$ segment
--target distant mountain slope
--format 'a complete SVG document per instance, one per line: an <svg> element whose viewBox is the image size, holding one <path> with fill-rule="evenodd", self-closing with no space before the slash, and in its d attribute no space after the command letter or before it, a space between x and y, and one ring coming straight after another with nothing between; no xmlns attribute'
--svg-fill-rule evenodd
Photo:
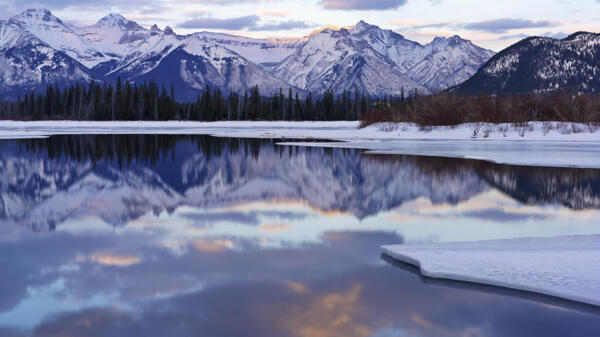
<svg viewBox="0 0 600 337"><path fill-rule="evenodd" d="M600 34L579 32L561 40L545 37L533 37L525 39L503 50L489 60L476 74L466 81L453 89L453 91L470 94L475 94L481 92L496 94L507 93L541 92L559 89L570 89L591 92L600 92Z"/></svg>

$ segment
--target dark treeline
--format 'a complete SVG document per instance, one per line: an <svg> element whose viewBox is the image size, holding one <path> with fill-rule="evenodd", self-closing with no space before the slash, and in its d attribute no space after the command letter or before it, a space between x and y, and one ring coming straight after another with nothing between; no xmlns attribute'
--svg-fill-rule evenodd
<svg viewBox="0 0 600 337"><path fill-rule="evenodd" d="M588 123L600 123L600 95L559 91L514 95L492 95L482 94L471 96L443 92L427 96L419 96L416 92L405 95L403 90L398 97L386 96L382 99L374 99L363 93L346 91L341 95L334 95L333 91L328 91L318 97L309 93L302 98L290 88L285 92L281 89L271 97L261 96L259 87L254 87L248 92L241 94L230 92L225 95L218 89L206 87L194 102L176 102L174 86L167 87L152 81L139 85L118 79L114 85L100 84L93 82L87 85L78 84L62 89L56 85L48 86L43 93L32 92L19 97L16 101L0 101L0 118L23 119L130 120L192 120L197 121L244 120L361 120L363 126L378 122L410 122L428 126L483 122L498 123L519 123L531 121L562 121Z"/></svg>
<svg viewBox="0 0 600 337"><path fill-rule="evenodd" d="M62 89L56 85L47 87L44 93L32 92L20 97L15 101L0 101L0 117L22 119L66 119L89 120L190 120L205 121L228 120L357 120L373 106L371 99L363 93L354 93L346 92L336 97L331 90L316 98L310 93L302 98L290 88L286 92L282 89L271 97L261 96L258 85L242 95L233 92L225 93L207 86L194 102L176 102L173 84L168 88L153 81L139 85L118 79L115 85L102 85L93 82L87 85L78 84Z"/></svg>
<svg viewBox="0 0 600 337"><path fill-rule="evenodd" d="M561 90L548 93L538 93L507 95L492 95L482 94L471 96L443 92L427 96L413 95L407 99L404 98L380 101L375 104L374 108L361 116L362 126L380 122L409 122L427 126L450 125L485 122L494 123L520 123L532 121L557 121L591 123L600 123L600 95L576 93Z"/></svg>

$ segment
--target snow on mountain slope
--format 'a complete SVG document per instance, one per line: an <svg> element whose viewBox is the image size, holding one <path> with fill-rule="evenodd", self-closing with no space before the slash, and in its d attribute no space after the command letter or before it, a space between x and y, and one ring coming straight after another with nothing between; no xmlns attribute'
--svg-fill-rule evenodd
<svg viewBox="0 0 600 337"><path fill-rule="evenodd" d="M2 44L0 48L0 97L8 97L18 92L23 93L32 90L40 89L49 84L58 84L62 85L78 81L87 82L91 81L91 76L87 68L66 54L53 48L30 33L22 29L20 25L10 21L0 21L0 40Z"/></svg>
<svg viewBox="0 0 600 337"><path fill-rule="evenodd" d="M75 30L91 45L102 52L106 57L104 61L107 59L120 59L129 53L134 49L149 35L157 33L158 29L155 26L150 30L145 29L133 21L128 20L119 14L110 14L100 19L95 25L78 28Z"/></svg>
<svg viewBox="0 0 600 337"><path fill-rule="evenodd" d="M455 89L459 92L468 93L519 93L535 91L547 91L559 89L576 90L591 92L600 92L600 34L579 32L561 40L545 37L534 37L525 39L501 51L488 61L475 75Z"/></svg>
<svg viewBox="0 0 600 337"><path fill-rule="evenodd" d="M449 38L437 37L431 43L424 46L421 52L425 56L408 70L409 77L424 85L432 91L439 91L454 86L463 82L475 74L482 64L494 55L492 51L478 47L468 40L465 40L456 35Z"/></svg>
<svg viewBox="0 0 600 337"><path fill-rule="evenodd" d="M78 32L76 27L65 24L58 18L52 15L51 11L30 9L22 13L11 18L9 21L34 35L52 47L65 53L77 60L88 67L92 66L101 61L105 60L106 56L98 49L82 37Z"/></svg>
<svg viewBox="0 0 600 337"><path fill-rule="evenodd" d="M224 46L212 44L193 36L179 36L167 29L163 31L150 35L138 45L135 52L130 54L114 66L108 75L112 77L120 76L125 79L136 81L141 81L154 79L164 83L173 84L180 99L194 99L197 92L208 86L218 88L227 93L231 91L241 93L256 85L262 89L262 93L270 95L281 88L288 88L289 84L273 76L262 68Z"/></svg>
<svg viewBox="0 0 600 337"><path fill-rule="evenodd" d="M136 48L120 59L107 75L117 74L118 73L122 74L124 78L128 78L132 76L144 74L153 69L159 64L164 57L179 47L183 44L183 38L171 33L160 32L160 33L146 36L146 38L140 41Z"/></svg>
<svg viewBox="0 0 600 337"><path fill-rule="evenodd" d="M273 73L277 76L300 88L320 93L326 90L332 89L339 94L345 90L367 92L374 95L399 94L403 87L407 90L416 89L423 93L429 92L425 87L407 77L397 68L392 60L378 52L362 39L356 39L348 29L343 28L339 30L326 29L312 36L293 54L280 63L273 67Z"/></svg>
<svg viewBox="0 0 600 337"><path fill-rule="evenodd" d="M286 40L272 39L255 39L227 34L207 32L194 33L192 36L208 44L217 44L225 47L243 56L255 64L272 63L276 63L281 61L285 58L293 53L307 38L290 39Z"/></svg>
<svg viewBox="0 0 600 337"><path fill-rule="evenodd" d="M355 26L350 28L349 32L352 38L356 40L361 40L365 42L372 48L382 55L389 58L398 68L401 72L405 73L426 56L426 50L419 43L405 39L402 35L390 30L384 30L360 20Z"/></svg>
<svg viewBox="0 0 600 337"><path fill-rule="evenodd" d="M293 54L273 67L273 74L301 88L316 91L335 89L339 94L343 89L365 91L375 95L398 94L402 88L409 90L417 89L422 93L438 91L460 83L477 71L480 66L492 56L493 52L476 46L469 41L456 36L447 39L437 38L429 44L424 46L406 39L401 35L389 30L383 30L376 26L361 21L352 27L339 29L326 29L314 34Z"/></svg>

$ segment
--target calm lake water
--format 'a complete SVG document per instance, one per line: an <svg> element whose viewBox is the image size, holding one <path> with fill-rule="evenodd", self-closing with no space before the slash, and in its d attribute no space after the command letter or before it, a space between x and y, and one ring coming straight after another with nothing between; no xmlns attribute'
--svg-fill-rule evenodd
<svg viewBox="0 0 600 337"><path fill-rule="evenodd" d="M393 262L380 255L379 245L392 244L600 233L600 170L507 166L467 160L391 155L370 155L357 150L279 146L273 141L214 138L205 136L93 135L0 141L0 336L509 336L597 336L600 326L600 309L528 293L423 278L411 267Z"/></svg>

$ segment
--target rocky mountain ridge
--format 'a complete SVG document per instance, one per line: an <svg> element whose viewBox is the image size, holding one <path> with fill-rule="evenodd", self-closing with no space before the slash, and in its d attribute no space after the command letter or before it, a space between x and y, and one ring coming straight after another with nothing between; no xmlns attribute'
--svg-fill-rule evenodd
<svg viewBox="0 0 600 337"><path fill-rule="evenodd" d="M192 100L206 85L225 91L242 93L257 84L264 95L270 95L282 88L292 87L301 93L311 91L321 95L325 90L366 92L371 95L398 94L403 89L430 93L460 83L477 70L493 53L458 37L438 38L425 46L406 39L400 34L361 22L349 28L322 30L307 37L285 40L249 38L219 33L203 32L180 36L170 28L160 29L155 25L148 29L118 14L109 14L91 26L79 27L64 22L47 10L31 9L0 23L4 37L0 40L0 87L4 97L43 87L53 82L61 84L77 81L113 81L119 78L135 82L151 79L176 86L179 99ZM41 48L21 48L21 56L6 53L14 39L34 39ZM28 81L15 81L15 73L21 73Z"/></svg>

